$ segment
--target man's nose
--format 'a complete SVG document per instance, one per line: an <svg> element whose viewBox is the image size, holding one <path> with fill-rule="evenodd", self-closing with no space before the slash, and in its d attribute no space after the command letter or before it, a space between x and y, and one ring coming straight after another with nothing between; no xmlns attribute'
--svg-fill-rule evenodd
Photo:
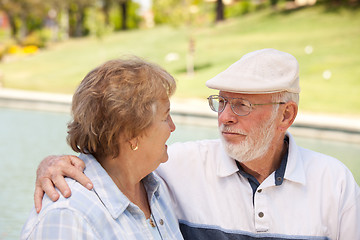
<svg viewBox="0 0 360 240"><path fill-rule="evenodd" d="M223 111L218 113L218 121L219 125L221 124L225 124L225 125L229 124L233 124L237 122L238 115L235 114L232 109L230 103L227 103Z"/></svg>

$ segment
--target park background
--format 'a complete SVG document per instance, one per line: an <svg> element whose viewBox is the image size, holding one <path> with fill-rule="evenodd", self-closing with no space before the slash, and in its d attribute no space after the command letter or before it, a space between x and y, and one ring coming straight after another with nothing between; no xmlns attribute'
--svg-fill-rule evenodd
<svg viewBox="0 0 360 240"><path fill-rule="evenodd" d="M330 116L322 119L324 126L331 117L356 121L360 118L360 15L359 0L157 0L150 1L110 0L46 0L0 0L0 91L11 89L30 91L34 93L72 94L87 72L107 60L127 55L136 55L162 66L177 79L178 88L172 101L189 101L189 110L197 106L194 102L216 92L205 87L205 82L228 67L246 53L263 48L275 48L292 54L298 59L300 66L300 83L301 89L300 112L315 116ZM0 108L0 164L2 171L0 198L0 239L18 239L20 230L32 206L32 194L36 167L45 155L70 152L65 141L68 113L25 111L9 108ZM353 172L359 184L360 176L359 143L338 143L327 142L319 144L325 152L340 158ZM215 137L217 133L215 128L207 129L195 136L194 132L200 132L200 126L190 127L180 125L173 135L186 131L191 132L193 138ZM348 159L342 159L342 149L338 145L347 144L346 152L352 154ZM310 147L319 143L306 138L301 143ZM56 125L59 120L62 126Z"/></svg>

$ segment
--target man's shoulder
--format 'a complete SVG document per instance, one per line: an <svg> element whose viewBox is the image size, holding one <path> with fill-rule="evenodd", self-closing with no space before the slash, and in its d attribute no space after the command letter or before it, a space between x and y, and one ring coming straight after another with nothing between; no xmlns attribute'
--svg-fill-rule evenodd
<svg viewBox="0 0 360 240"><path fill-rule="evenodd" d="M178 142L174 143L169 146L169 150L170 152L175 151L193 151L205 149L213 149L218 147L222 144L221 143L220 139L207 139L203 140L192 141L182 142Z"/></svg>
<svg viewBox="0 0 360 240"><path fill-rule="evenodd" d="M344 164L339 160L332 156L328 155L306 148L299 146L291 135L289 134L290 141L289 150L290 150L289 157L292 158L300 158L304 165L308 165L310 167L328 166L337 168L338 167L344 167L346 168Z"/></svg>
<svg viewBox="0 0 360 240"><path fill-rule="evenodd" d="M298 148L302 158L307 164L316 166L320 165L332 167L337 168L346 168L345 164L338 159L332 156L306 148L301 147L299 146Z"/></svg>
<svg viewBox="0 0 360 240"><path fill-rule="evenodd" d="M197 141L176 143L172 145L168 148L169 160L165 163L161 164L157 170L157 172L163 179L165 175L166 176L171 176L172 177L178 175L184 176L185 174L189 174L195 172L199 173L200 169L204 170L205 166L208 168L215 169L218 161L219 161L226 156L220 139L213 139L211 140L201 140Z"/></svg>
<svg viewBox="0 0 360 240"><path fill-rule="evenodd" d="M308 178L312 176L311 178L316 179L321 179L330 184L335 184L334 182L338 183L342 182L343 184L352 182L356 184L352 173L349 169L343 162L336 158L332 156L328 155L309 149L301 147L298 147L299 152L304 171Z"/></svg>

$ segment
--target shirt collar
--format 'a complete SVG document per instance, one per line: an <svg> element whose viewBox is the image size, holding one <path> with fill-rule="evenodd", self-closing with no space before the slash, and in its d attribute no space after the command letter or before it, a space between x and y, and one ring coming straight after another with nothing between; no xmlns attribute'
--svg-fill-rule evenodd
<svg viewBox="0 0 360 240"><path fill-rule="evenodd" d="M303 184L306 183L303 163L302 163L301 159L301 155L293 137L288 131L286 135L289 139L288 155L287 162L284 162L284 165L279 167L284 169L278 172L285 179ZM229 157L225 151L224 147L222 142L220 140L220 149L219 153L216 157L217 165L217 175L220 177L227 177L239 171L235 160ZM283 179L282 179L280 184L282 183ZM285 171L285 174L282 172Z"/></svg>
<svg viewBox="0 0 360 240"><path fill-rule="evenodd" d="M128 205L133 205L125 195L119 189L105 170L95 158L92 154L80 154L79 158L85 162L86 167L84 171L85 175L90 178L94 186L92 191L96 193L98 197L107 209L113 218L116 219L130 206ZM150 200L154 194L157 198L159 195L158 189L160 184L160 182L155 175L155 174L151 173L143 179L144 185Z"/></svg>
<svg viewBox="0 0 360 240"><path fill-rule="evenodd" d="M289 139L288 160L284 178L289 180L295 182L305 185L306 183L305 173L301 153L300 155L299 147L297 146L293 137L288 131L286 135Z"/></svg>
<svg viewBox="0 0 360 240"><path fill-rule="evenodd" d="M228 156L221 140L219 140L220 144L220 149L219 153L215 158L217 162L217 176L222 177L227 177L238 172L238 168L236 164L236 160L235 160Z"/></svg>
<svg viewBox="0 0 360 240"><path fill-rule="evenodd" d="M276 169L273 175L272 173L270 176L274 176L274 184L277 186L281 185L283 182L286 168L288 157L288 146L285 153L282 157L279 168ZM247 178L253 190L254 195L255 193L260 184L256 178L250 174L245 172L239 162L236 162L239 172L243 177ZM286 141L287 147L289 141L288 137L286 136L284 140L285 143Z"/></svg>
<svg viewBox="0 0 360 240"><path fill-rule="evenodd" d="M142 180L146 190L147 191L148 199L153 199L154 195L157 198L159 198L159 191L160 181L159 177L152 172L148 175Z"/></svg>

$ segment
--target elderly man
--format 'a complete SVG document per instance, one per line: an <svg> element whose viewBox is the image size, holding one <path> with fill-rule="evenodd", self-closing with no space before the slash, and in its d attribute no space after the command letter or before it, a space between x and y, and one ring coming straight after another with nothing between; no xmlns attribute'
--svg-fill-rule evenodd
<svg viewBox="0 0 360 240"><path fill-rule="evenodd" d="M172 195L173 203L184 239L332 239L351 240L360 239L360 190L351 173L341 162L331 157L299 147L287 130L292 124L297 114L300 88L299 83L297 60L291 55L274 49L264 49L247 54L227 69L206 83L209 88L220 90L219 94L208 97L210 108L218 113L218 122L220 133L220 139L181 143L176 143L169 147L169 161L158 168L157 173L165 180ZM84 184L90 182L70 165L80 163L74 158L48 157L40 167L35 196L37 205L44 189L56 199L57 194L52 187L51 181L58 183L60 190L69 192L62 179L62 173L78 179ZM55 166L48 166L55 162Z"/></svg>

